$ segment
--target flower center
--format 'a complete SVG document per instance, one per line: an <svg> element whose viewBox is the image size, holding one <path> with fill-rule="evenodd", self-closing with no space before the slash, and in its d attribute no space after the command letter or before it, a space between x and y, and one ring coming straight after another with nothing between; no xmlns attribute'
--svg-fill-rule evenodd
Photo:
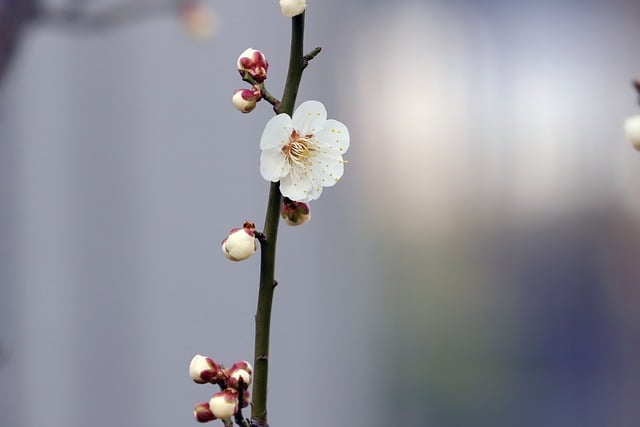
<svg viewBox="0 0 640 427"><path fill-rule="evenodd" d="M314 148L312 145L312 139L313 135L308 135L304 136L300 135L294 130L291 134L289 141L282 149L283 153L291 166L304 166L307 161L312 155Z"/></svg>

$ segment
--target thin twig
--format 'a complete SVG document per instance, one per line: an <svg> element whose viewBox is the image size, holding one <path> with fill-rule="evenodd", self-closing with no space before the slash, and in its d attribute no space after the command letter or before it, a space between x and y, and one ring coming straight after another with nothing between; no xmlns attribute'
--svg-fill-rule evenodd
<svg viewBox="0 0 640 427"><path fill-rule="evenodd" d="M254 359L253 392L251 416L251 426L267 426L267 391L271 313L275 284L275 264L277 236L282 198L279 187L279 182L270 183L270 190L264 229L266 239L261 241L260 281L257 310L255 319L256 325ZM304 54L303 50L305 13L292 17L292 28L289 67L283 96L277 112L292 115L304 67Z"/></svg>

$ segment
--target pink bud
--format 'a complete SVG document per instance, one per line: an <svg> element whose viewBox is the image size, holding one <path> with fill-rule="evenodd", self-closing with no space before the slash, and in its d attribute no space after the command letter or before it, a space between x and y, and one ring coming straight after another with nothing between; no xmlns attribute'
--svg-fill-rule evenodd
<svg viewBox="0 0 640 427"><path fill-rule="evenodd" d="M194 408L194 416L197 421L203 423L217 419L213 413L210 409L210 403L208 402L198 403Z"/></svg>
<svg viewBox="0 0 640 427"><path fill-rule="evenodd" d="M255 108L257 103L261 98L261 90L255 86L251 89L237 89L234 93L232 97L232 102L235 107L241 112L246 113L253 111Z"/></svg>
<svg viewBox="0 0 640 427"><path fill-rule="evenodd" d="M194 382L201 384L210 382L215 383L217 378L218 372L220 368L211 358L197 354L191 360L189 368L189 373Z"/></svg>
<svg viewBox="0 0 640 427"><path fill-rule="evenodd" d="M268 63L265 56L261 51L250 48L248 48L240 55L237 61L237 67L240 74L242 77L246 71L256 82L261 83L267 78Z"/></svg>
<svg viewBox="0 0 640 427"><path fill-rule="evenodd" d="M307 203L290 200L290 199L284 196L281 211L281 216L284 220L287 225L294 226L301 225L309 221L311 217L309 205Z"/></svg>
<svg viewBox="0 0 640 427"><path fill-rule="evenodd" d="M228 419L234 415L235 415L238 410L238 391L228 388L215 394L210 401L210 408L215 417L222 419Z"/></svg>

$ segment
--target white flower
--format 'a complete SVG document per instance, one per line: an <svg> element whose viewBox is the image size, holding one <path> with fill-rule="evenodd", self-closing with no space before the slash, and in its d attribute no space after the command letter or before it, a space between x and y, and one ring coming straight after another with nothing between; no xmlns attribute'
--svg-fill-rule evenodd
<svg viewBox="0 0 640 427"><path fill-rule="evenodd" d="M261 153L260 162L260 171L264 179L274 182L280 181L280 192L291 200L304 202L316 199L320 196L323 187L333 186L343 175L344 163L342 156L348 149L350 140L348 129L343 123L332 119L328 120L325 107L319 101L306 101L297 108L292 117L285 114L280 114L272 118L265 127L260 142Z"/></svg>
<svg viewBox="0 0 640 427"><path fill-rule="evenodd" d="M624 126L626 137L636 150L640 151L640 115L635 115L626 119Z"/></svg>
<svg viewBox="0 0 640 427"><path fill-rule="evenodd" d="M282 13L286 17L293 17L300 14L304 12L306 8L306 0L281 0L279 1Z"/></svg>

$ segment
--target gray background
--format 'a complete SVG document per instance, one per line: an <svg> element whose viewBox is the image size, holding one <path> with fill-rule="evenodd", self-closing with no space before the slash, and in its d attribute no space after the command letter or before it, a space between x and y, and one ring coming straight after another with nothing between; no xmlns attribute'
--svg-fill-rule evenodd
<svg viewBox="0 0 640 427"><path fill-rule="evenodd" d="M272 334L269 419L272 426L299 425L533 426L633 426L638 418L637 400L640 396L639 287L640 157L623 138L622 120L638 110L629 80L640 75L640 6L632 1L503 2L499 1L308 1L306 46L325 48L304 74L299 100L320 99L331 116L349 125L352 141L345 178L312 204L313 221L300 228L281 228ZM268 88L280 95L288 58L289 25L274 1L209 2L221 24L214 40L202 42L189 38L170 14L104 33L70 31L49 25L32 25L0 92L0 426L192 426L192 405L208 399L213 390L190 382L186 369L194 353L206 354L225 364L251 358L259 257L235 264L221 256L219 244L229 230L246 220L263 221L268 186L258 173L259 136L272 111L262 103L251 115L241 115L229 104L232 91L243 86L235 70L236 58L247 46L264 50L270 63Z"/></svg>

